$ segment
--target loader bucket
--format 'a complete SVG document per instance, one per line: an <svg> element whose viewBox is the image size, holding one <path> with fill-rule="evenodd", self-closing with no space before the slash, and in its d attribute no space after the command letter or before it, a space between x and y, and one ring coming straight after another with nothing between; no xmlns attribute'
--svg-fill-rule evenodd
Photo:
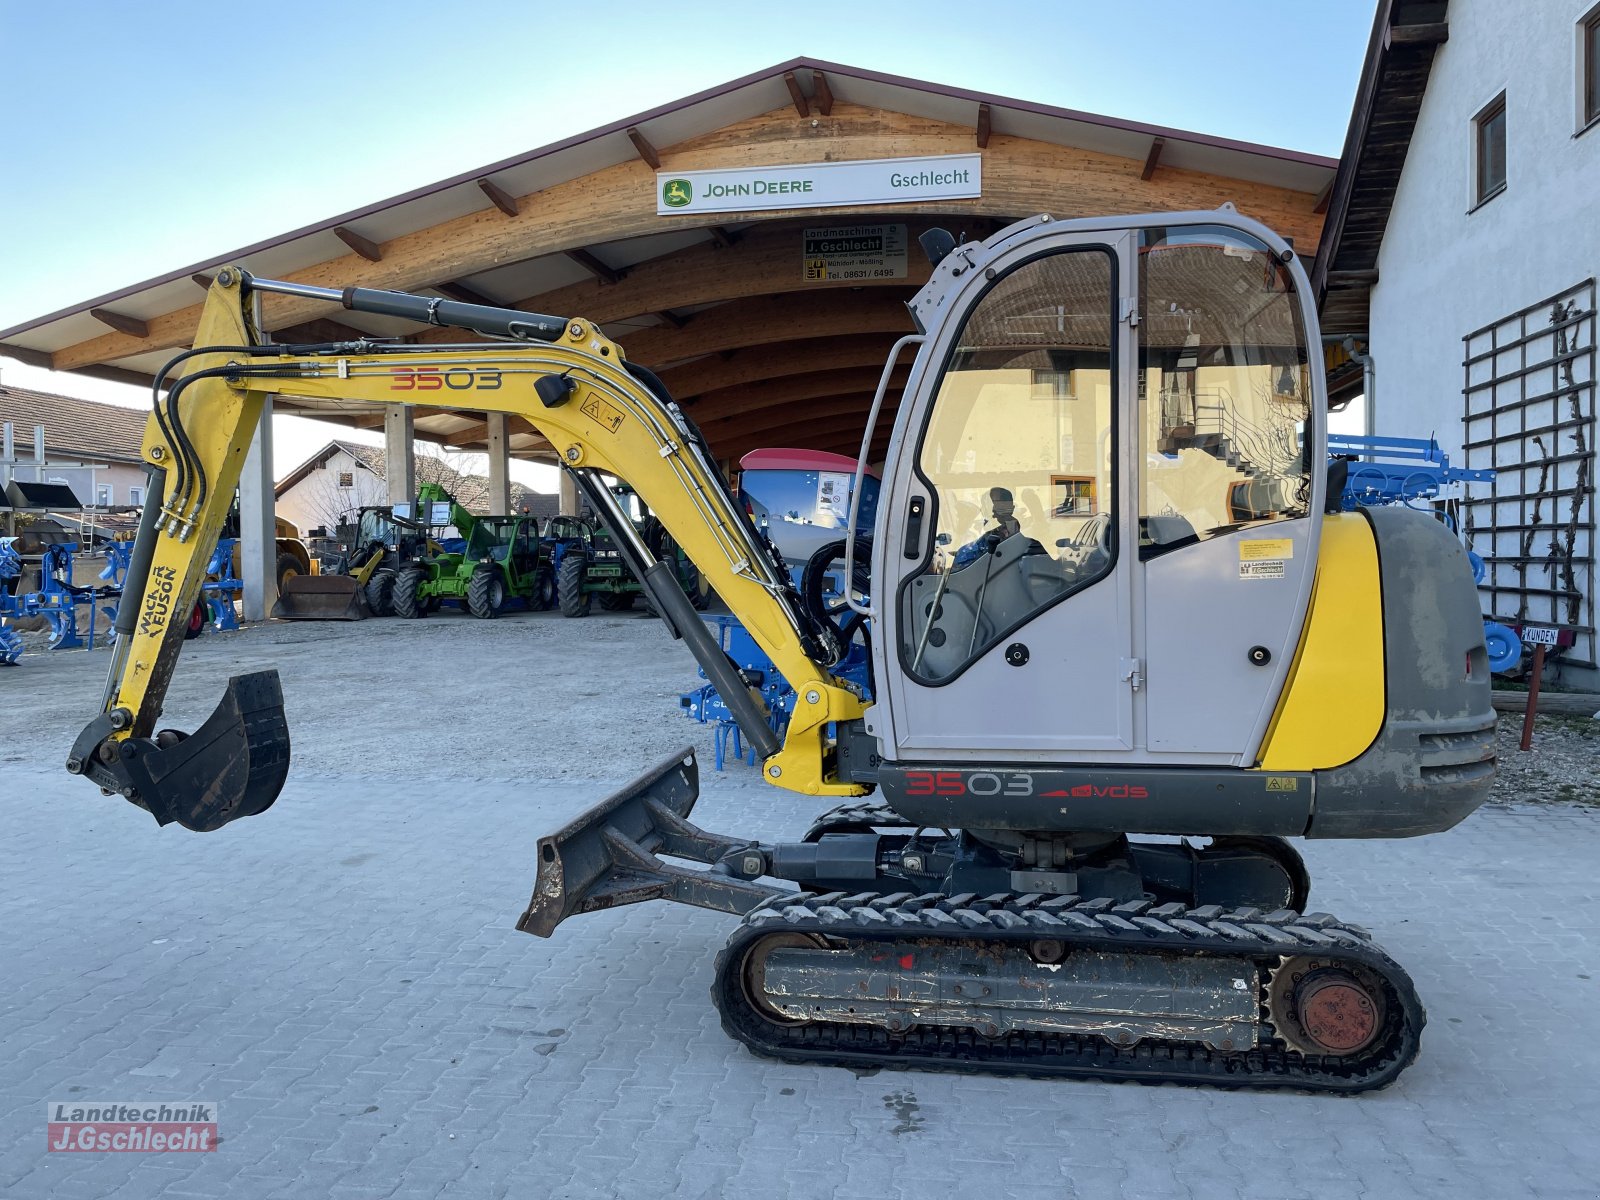
<svg viewBox="0 0 1600 1200"><path fill-rule="evenodd" d="M271 618L293 620L361 620L371 615L361 585L354 577L346 575L296 575L288 579L270 613Z"/></svg>
<svg viewBox="0 0 1600 1200"><path fill-rule="evenodd" d="M568 916L660 899L741 915L783 891L721 871L691 869L663 862L657 853L715 864L755 847L749 840L728 838L704 832L686 820L698 797L698 769L692 749L685 748L537 844L538 872L532 897L516 928L546 938Z"/></svg>
<svg viewBox="0 0 1600 1200"><path fill-rule="evenodd" d="M72 749L67 765L69 772L82 775L150 812L162 826L174 821L195 832L211 832L236 819L261 813L275 801L285 780L290 758L290 741L277 671L267 670L230 678L222 702L191 736L165 730L153 738L132 737L119 741L105 737L111 728L104 714L88 725Z"/></svg>

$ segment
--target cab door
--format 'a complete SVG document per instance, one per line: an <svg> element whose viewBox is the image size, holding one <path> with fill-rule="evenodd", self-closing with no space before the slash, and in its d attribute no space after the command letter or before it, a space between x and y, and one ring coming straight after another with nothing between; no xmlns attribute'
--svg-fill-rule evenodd
<svg viewBox="0 0 1600 1200"><path fill-rule="evenodd" d="M1314 576L1325 473L1311 468L1326 459L1314 414L1323 410L1321 373L1310 369L1315 317L1304 310L1304 276L1290 256L1243 229L1217 223L1144 228L1139 237L1138 415L1137 512L1136 639L1146 681L1139 698L1143 748L1151 762L1251 766L1277 703L1295 653Z"/></svg>
<svg viewBox="0 0 1600 1200"><path fill-rule="evenodd" d="M869 726L900 761L1094 761L1124 758L1134 744L1132 578L1137 562L1129 509L1133 478L1122 463L1131 436L1131 346L1125 332L1132 307L1133 237L1125 232L1062 234L1043 230L972 270L941 299L946 317L922 348L901 406L888 460L874 551L874 592L880 627L873 640L881 702L869 712Z"/></svg>

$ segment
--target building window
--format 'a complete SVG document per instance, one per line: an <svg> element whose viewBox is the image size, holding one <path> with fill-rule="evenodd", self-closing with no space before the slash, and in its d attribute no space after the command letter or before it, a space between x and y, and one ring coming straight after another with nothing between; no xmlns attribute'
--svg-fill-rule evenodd
<svg viewBox="0 0 1600 1200"><path fill-rule="evenodd" d="M1506 185L1506 97L1504 91L1474 117L1474 206L1484 203L1502 191Z"/></svg>
<svg viewBox="0 0 1600 1200"><path fill-rule="evenodd" d="M143 487L137 486L130 486L129 491L129 504L135 506L142 506L144 499L144 491Z"/></svg>
<svg viewBox="0 0 1600 1200"><path fill-rule="evenodd" d="M1578 28L1578 81L1580 94L1579 117L1579 132L1600 120L1600 5L1596 5L1580 20Z"/></svg>
<svg viewBox="0 0 1600 1200"><path fill-rule="evenodd" d="M338 486L341 488L353 488L353 472L347 472L341 471L338 475Z"/></svg>
<svg viewBox="0 0 1600 1200"><path fill-rule="evenodd" d="M110 507L113 502L113 490L111 485L96 485L96 506L104 508Z"/></svg>

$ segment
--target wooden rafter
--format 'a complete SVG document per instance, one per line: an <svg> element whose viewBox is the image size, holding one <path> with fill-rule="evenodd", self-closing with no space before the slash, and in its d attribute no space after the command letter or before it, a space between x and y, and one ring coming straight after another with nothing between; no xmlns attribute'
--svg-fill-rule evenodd
<svg viewBox="0 0 1600 1200"><path fill-rule="evenodd" d="M722 304L698 312L692 329L684 331L663 327L635 329L620 338L629 357L661 370L703 355L785 342L858 333L910 333L914 325L903 303L914 293L912 288L877 287L833 293L824 304L810 291L792 291L752 297L738 303Z"/></svg>
<svg viewBox="0 0 1600 1200"><path fill-rule="evenodd" d="M465 285L455 282L442 282L432 285L432 290L438 291L448 298L460 302L491 307L504 307L506 306Z"/></svg>
<svg viewBox="0 0 1600 1200"><path fill-rule="evenodd" d="M614 286L626 276L626 271L610 267L586 249L576 248L564 252L567 258L588 271L603 283Z"/></svg>
<svg viewBox="0 0 1600 1200"><path fill-rule="evenodd" d="M476 181L477 186L494 205L508 217L520 216L520 206L516 198L488 178L481 178Z"/></svg>
<svg viewBox="0 0 1600 1200"><path fill-rule="evenodd" d="M763 346L758 353L733 354L728 360L716 354L660 373L670 393L683 402L707 392L755 384L793 375L806 375L829 369L855 367L881 367L894 340L894 334L877 334L821 338Z"/></svg>
<svg viewBox="0 0 1600 1200"><path fill-rule="evenodd" d="M803 118L810 116L808 100L798 81L794 71L786 71L783 76L783 80L796 110L799 116Z"/></svg>
<svg viewBox="0 0 1600 1200"><path fill-rule="evenodd" d="M739 238L720 226L712 225L707 227L706 231L718 246L724 248L730 248L735 245Z"/></svg>
<svg viewBox="0 0 1600 1200"><path fill-rule="evenodd" d="M331 231L354 252L370 262L378 262L382 260L382 251L378 244L343 226L337 226Z"/></svg>
<svg viewBox="0 0 1600 1200"><path fill-rule="evenodd" d="M102 308L92 308L89 315L114 330L131 336L143 339L149 337L149 330L147 322L141 319Z"/></svg>
<svg viewBox="0 0 1600 1200"><path fill-rule="evenodd" d="M660 170L661 162L658 152L641 131L636 127L630 127L625 130L627 136L634 146L640 158L648 164L652 169Z"/></svg>
<svg viewBox="0 0 1600 1200"><path fill-rule="evenodd" d="M1140 177L1144 181L1150 180L1157 169L1165 144L1164 137L1154 137L1152 141L1146 156Z"/></svg>
<svg viewBox="0 0 1600 1200"><path fill-rule="evenodd" d="M812 74L813 100L817 107L819 113L824 116L831 115L834 99L825 72L813 70Z"/></svg>
<svg viewBox="0 0 1600 1200"><path fill-rule="evenodd" d="M212 276L201 273L195 273L190 276L192 281L205 290L209 290L214 280Z"/></svg>
<svg viewBox="0 0 1600 1200"><path fill-rule="evenodd" d="M292 326L270 331L275 342L315 343L371 339L379 336L330 318L319 318Z"/></svg>
<svg viewBox="0 0 1600 1200"><path fill-rule="evenodd" d="M1335 173L1323 187L1316 196L1312 211L1316 214L1326 214L1337 175Z"/></svg>
<svg viewBox="0 0 1600 1200"><path fill-rule="evenodd" d="M981 102L978 107L975 129L975 136L976 146L980 149L986 148L989 144L992 128L992 117L990 105L986 102Z"/></svg>
<svg viewBox="0 0 1600 1200"><path fill-rule="evenodd" d="M667 325L680 331L693 319L692 315L680 315L666 309L656 311L655 315Z"/></svg>
<svg viewBox="0 0 1600 1200"><path fill-rule="evenodd" d="M1377 268L1367 269L1331 270L1326 273L1326 284L1329 289L1346 288L1366 288L1376 285L1379 280L1379 272Z"/></svg>
<svg viewBox="0 0 1600 1200"><path fill-rule="evenodd" d="M1443 22L1391 26L1387 31L1386 40L1388 46L1437 46L1448 42L1448 24Z"/></svg>

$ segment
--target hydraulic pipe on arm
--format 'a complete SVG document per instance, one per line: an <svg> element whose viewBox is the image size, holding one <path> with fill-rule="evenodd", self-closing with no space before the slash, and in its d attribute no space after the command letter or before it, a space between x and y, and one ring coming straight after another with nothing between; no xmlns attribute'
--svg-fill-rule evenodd
<svg viewBox="0 0 1600 1200"><path fill-rule="evenodd" d="M683 636L760 756L767 781L807 795L860 795L867 789L837 777L828 726L860 717L864 700L827 670L840 650L806 613L786 571L734 501L699 435L651 373L626 362L622 350L590 323L370 289L330 289L255 279L234 267L217 273L185 371L146 431L145 458L154 467L179 466L159 519L142 532L135 559L148 545L151 565L145 578L130 577L123 604L139 607L139 623L114 666L103 711L75 743L68 766L166 819L207 830L270 805L286 774L289 744L275 671L231 680L225 701L192 739L173 732L151 736L182 639L182 622L200 589L206 547L221 524L265 395L394 403L520 416L546 438L602 510L610 494L594 482L606 473L627 479L776 665L798 698L781 745L761 704L644 544L619 532L619 543L677 633ZM365 340L305 347L257 345L246 318L251 295L266 292L328 300L356 310L460 327L505 340L418 347ZM183 746L209 731L216 736L181 779L167 769Z"/></svg>

